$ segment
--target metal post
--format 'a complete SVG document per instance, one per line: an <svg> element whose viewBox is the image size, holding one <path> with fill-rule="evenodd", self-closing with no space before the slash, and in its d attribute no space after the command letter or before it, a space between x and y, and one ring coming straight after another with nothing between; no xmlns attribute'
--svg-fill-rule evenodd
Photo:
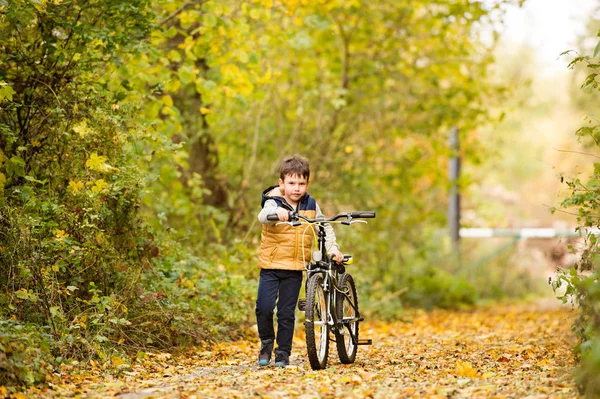
<svg viewBox="0 0 600 399"><path fill-rule="evenodd" d="M458 255L460 235L459 237L460 221L460 199L458 181L460 174L460 162L458 128L452 127L450 131L449 140L451 155L449 162L449 178L450 182L448 216L448 224L450 235L455 250Z"/></svg>

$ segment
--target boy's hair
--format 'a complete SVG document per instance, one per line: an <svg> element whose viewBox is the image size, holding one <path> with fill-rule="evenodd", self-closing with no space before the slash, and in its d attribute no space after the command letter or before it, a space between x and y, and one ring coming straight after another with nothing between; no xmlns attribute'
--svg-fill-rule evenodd
<svg viewBox="0 0 600 399"><path fill-rule="evenodd" d="M306 178L308 182L310 175L310 171L309 164L306 158L299 156L294 156L283 160L280 171L280 176L281 180L285 180L285 177L289 175L295 175Z"/></svg>

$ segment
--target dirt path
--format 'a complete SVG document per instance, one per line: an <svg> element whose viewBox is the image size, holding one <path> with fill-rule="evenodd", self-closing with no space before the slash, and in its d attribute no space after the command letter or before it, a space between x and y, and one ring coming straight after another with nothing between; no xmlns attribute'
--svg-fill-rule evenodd
<svg viewBox="0 0 600 399"><path fill-rule="evenodd" d="M340 365L334 348L330 349L329 367L323 371L312 371L308 364L302 335L304 331L299 322L290 367L284 369L271 367L259 368L256 364L257 341L243 341L221 345L177 359L164 355L150 355L145 359L124 367L119 376L70 375L57 378L52 390L30 392L30 397L116 397L122 399L163 398L363 398L567 398L578 397L570 374L573 366L572 337L569 329L573 313L569 308L547 308L537 305L496 307L462 312L436 311L432 313L418 312L408 314L403 322L387 323L362 323L361 337L374 339L374 345L370 347L360 346L356 364Z"/></svg>

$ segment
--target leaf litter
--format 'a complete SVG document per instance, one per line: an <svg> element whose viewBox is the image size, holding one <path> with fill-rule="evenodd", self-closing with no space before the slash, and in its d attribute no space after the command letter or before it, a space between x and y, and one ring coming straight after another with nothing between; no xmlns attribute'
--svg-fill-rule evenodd
<svg viewBox="0 0 600 399"><path fill-rule="evenodd" d="M114 397L122 399L159 398L163 399L236 398L300 398L445 398L573 398L579 396L571 373L575 364L572 349L575 339L569 329L576 312L566 307L542 309L532 304L495 306L465 311L407 311L403 321L393 322L366 321L361 324L360 338L373 338L373 346L360 346L355 364L344 365L339 362L334 344L330 346L330 355L327 370L311 371L307 358L302 317L298 318L290 366L286 368L262 367L257 366L258 338L232 342L222 342L209 347L191 349L179 355L145 353L127 361L113 359L106 368L91 364L87 369L66 366L50 377L49 387L29 389L26 393L29 398L97 398Z"/></svg>

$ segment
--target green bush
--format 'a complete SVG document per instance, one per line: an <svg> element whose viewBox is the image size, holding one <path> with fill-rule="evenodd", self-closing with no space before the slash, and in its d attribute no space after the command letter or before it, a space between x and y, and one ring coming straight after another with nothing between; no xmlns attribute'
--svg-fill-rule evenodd
<svg viewBox="0 0 600 399"><path fill-rule="evenodd" d="M213 341L227 337L239 336L245 329L239 327L253 323L253 307L249 306L255 293L255 282L242 276L228 273L224 267L214 260L207 260L188 254L186 250L181 248L163 256L155 262L153 272L146 275L143 280L144 291L139 292L139 300L132 304L129 310L131 323L124 331L125 342L134 347L151 345L167 348L177 345L187 345Z"/></svg>
<svg viewBox="0 0 600 399"><path fill-rule="evenodd" d="M562 293L558 298L565 302L570 301L578 305L578 315L571 328L579 340L574 350L580 362L575 375L580 391L588 397L597 397L600 391L600 288L598 272L588 270L592 263L590 257L597 258L595 243L592 247L588 246L583 258L577 268L573 267L560 273L552 282L555 292L562 288Z"/></svg>
<svg viewBox="0 0 600 399"><path fill-rule="evenodd" d="M51 336L35 325L23 324L13 320L0 318L0 385L11 386L25 384L30 385L44 381L47 374L51 373L56 360L52 355L51 350L53 343Z"/></svg>

